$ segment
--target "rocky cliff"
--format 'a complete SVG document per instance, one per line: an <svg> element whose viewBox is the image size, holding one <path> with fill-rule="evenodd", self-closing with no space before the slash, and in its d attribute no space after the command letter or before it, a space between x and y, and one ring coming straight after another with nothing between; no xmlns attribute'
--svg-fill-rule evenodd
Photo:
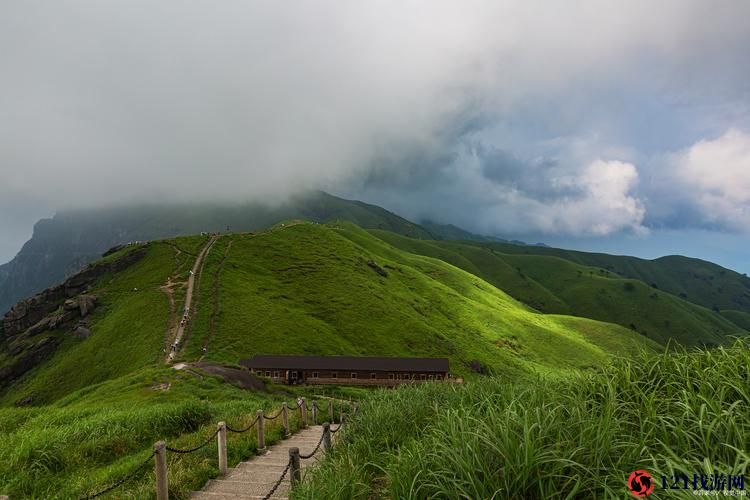
<svg viewBox="0 0 750 500"><path fill-rule="evenodd" d="M98 298L89 292L91 288L102 275L121 271L139 261L146 254L146 246L140 246L110 260L91 265L57 285L19 302L5 314L0 323L0 361L0 390L52 355L64 335L74 335L79 338L86 338L91 334L89 327L90 315L97 305Z"/></svg>

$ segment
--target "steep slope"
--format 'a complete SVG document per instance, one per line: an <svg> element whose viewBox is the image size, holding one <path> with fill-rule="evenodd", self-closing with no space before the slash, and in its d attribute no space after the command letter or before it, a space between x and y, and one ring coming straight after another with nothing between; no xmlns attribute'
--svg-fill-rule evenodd
<svg viewBox="0 0 750 500"><path fill-rule="evenodd" d="M455 373L470 377L479 372L491 372L511 377L538 372L549 373L604 364L612 354L626 355L644 346L656 347L642 336L618 326L582 318L537 314L482 279L444 262L398 250L352 224L285 223L265 232L221 235L212 247L198 279L194 311L176 360L208 360L236 363L239 359L257 353L449 356ZM174 311L182 311L181 287L173 287L171 296L163 285L184 281L195 257L207 238L193 237L145 244L146 255L124 271L102 277L89 291L101 304L92 315L87 339L53 331L44 333L63 337L55 353L7 390L0 401L9 405L32 396L34 404L50 402L74 391L128 374L134 370L163 363L165 345Z"/></svg>
<svg viewBox="0 0 750 500"><path fill-rule="evenodd" d="M405 250L442 259L485 279L517 299L542 312L581 316L619 324L661 343L674 339L686 345L720 344L729 336L737 336L746 334L738 325L718 313L652 287L638 280L624 278L605 269L585 266L551 255L533 255L533 248L526 254L500 253L493 244L486 246L455 242L420 241L381 231L370 231L393 245ZM501 248L516 247L512 245L505 245Z"/></svg>
<svg viewBox="0 0 750 500"><path fill-rule="evenodd" d="M204 204L128 206L103 209L60 212L51 219L40 220L35 226L33 236L11 262L0 266L0 315L17 301L63 280L97 258L106 250L116 245L133 241L158 239L203 232L234 231L252 231L266 228L284 219L305 219L318 222L346 220L367 228L379 228L414 237L429 238L430 234L422 228L380 207L356 201L345 200L322 192L313 192L293 198L273 208L255 203L233 204Z"/></svg>

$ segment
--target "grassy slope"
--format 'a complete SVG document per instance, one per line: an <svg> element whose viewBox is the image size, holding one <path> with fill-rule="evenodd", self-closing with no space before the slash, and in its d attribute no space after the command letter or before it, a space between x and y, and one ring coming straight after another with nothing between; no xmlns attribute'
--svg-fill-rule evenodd
<svg viewBox="0 0 750 500"><path fill-rule="evenodd" d="M543 315L535 313L486 282L444 262L400 251L351 224L325 225L302 223L257 234L234 234L221 237L208 255L194 299L197 309L186 337L186 349L179 355L188 361L200 358L206 345L208 359L231 363L255 353L280 353L449 356L455 373L471 376L470 364L475 361L493 372L513 377L536 370L547 371L605 364L610 354L632 352L646 340L622 328L585 319ZM54 355L3 394L0 404L9 405L32 394L36 405L52 402L69 393L162 362L168 321L168 300L160 287L169 275L186 278L195 256L207 240L203 237L187 237L148 244L148 256L116 276L104 276L93 290L101 299L91 324L92 336L84 341L68 336ZM384 278L367 264L371 259L388 271ZM176 309L180 311L184 292L175 289Z"/></svg>
<svg viewBox="0 0 750 500"><path fill-rule="evenodd" d="M563 318L537 314L479 278L440 261L399 251L351 224L323 225L303 223L255 235L234 235L222 237L208 258L201 287L201 302L184 358L193 360L202 355L202 346L208 341L207 358L228 363L256 353L268 353L450 356L455 373L469 374L468 363L475 360L499 374L515 375L535 369L548 370L596 365L606 362L609 352L630 352L645 342L641 337L620 327L579 318ZM388 277L379 276L367 263L372 260L388 272ZM230 240L232 245L223 263L222 259ZM211 334L211 316L216 326Z"/></svg>
<svg viewBox="0 0 750 500"><path fill-rule="evenodd" d="M99 297L99 304L92 318L91 337L82 341L60 331L55 334L64 336L63 342L51 359L35 369L0 398L0 404L11 404L25 396L33 395L36 404L49 402L78 389L110 379L120 377L140 368L156 363L161 359L167 327L168 309L167 297L159 288L171 273L187 273L196 252L205 241L203 237L189 237L148 244L148 254L136 264L116 275L102 277L92 291ZM181 254L177 257L173 245L180 248Z"/></svg>
<svg viewBox="0 0 750 500"><path fill-rule="evenodd" d="M640 280L649 285L654 284L662 290L685 298L689 301L710 309L714 308L750 312L750 278L733 271L703 260L679 256L669 256L654 260L648 260L632 257L574 251L543 247L514 245L499 243L487 243L465 242L470 244L491 248L501 253L516 254L541 255L559 257L578 264L608 270L623 277Z"/></svg>
<svg viewBox="0 0 750 500"><path fill-rule="evenodd" d="M750 352L745 342L726 349L672 352L656 356L646 353L634 360L621 360L601 371L564 379L509 384L489 378L459 386L431 385L372 393L360 403L361 413L350 422L333 453L292 498L298 499L441 498L522 498L526 499L589 498L632 498L625 486L631 470L647 469L656 481L653 498L691 498L692 492L661 491L661 476L687 475L691 483L694 474L746 475L750 461L747 445L750 440Z"/></svg>
<svg viewBox="0 0 750 500"><path fill-rule="evenodd" d="M686 345L701 344L720 344L728 336L745 334L736 324L716 313L663 291L655 289L638 280L627 279L602 268L588 267L556 256L516 254L505 254L495 249L495 243L491 247L455 242L442 242L414 240L383 231L371 231L376 236L407 251L439 258L480 276L524 303L546 313L571 314L616 323L638 331L652 339L663 343L672 338ZM502 247L523 248L512 245Z"/></svg>
<svg viewBox="0 0 750 500"><path fill-rule="evenodd" d="M0 431L4 435L0 447L0 492L14 498L80 498L86 494L101 490L132 471L149 456L154 442L165 439L174 447L189 448L199 444L212 434L218 421L224 420L236 428L246 427L260 407L275 415L283 400L292 401L294 395L253 393L230 386L213 377L167 368L146 368L126 376L89 387L70 395L54 404L39 408L0 408ZM170 498L187 498L189 491L200 488L209 478L217 476L216 447L213 443L194 454L171 457L169 467ZM152 465L110 496L114 498L152 498L155 488ZM253 455L257 448L255 432L228 435L228 454L230 463L234 464ZM277 441L281 436L280 419L266 423L268 440ZM298 427L297 414L290 412L291 428Z"/></svg>

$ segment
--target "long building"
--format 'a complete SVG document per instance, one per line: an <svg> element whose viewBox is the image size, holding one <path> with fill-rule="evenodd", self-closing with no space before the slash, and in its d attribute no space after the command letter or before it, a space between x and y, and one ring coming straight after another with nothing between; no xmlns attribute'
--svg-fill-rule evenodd
<svg viewBox="0 0 750 500"><path fill-rule="evenodd" d="M450 371L448 358L361 357L349 356L295 356L273 355L256 355L248 359L241 360L240 364L256 375L269 378L276 382L291 383L350 385L397 385L409 383L448 380Z"/></svg>

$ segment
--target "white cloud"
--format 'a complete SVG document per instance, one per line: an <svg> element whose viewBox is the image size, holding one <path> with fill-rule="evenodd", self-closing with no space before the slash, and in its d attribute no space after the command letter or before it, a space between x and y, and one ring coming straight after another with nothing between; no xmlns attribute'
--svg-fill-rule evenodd
<svg viewBox="0 0 750 500"><path fill-rule="evenodd" d="M685 151L674 157L673 174L680 183L678 187L686 190L684 195L697 204L706 222L719 225L728 229L750 232L750 135L736 129L731 129L716 139L699 141Z"/></svg>
<svg viewBox="0 0 750 500"><path fill-rule="evenodd" d="M551 234L568 234L584 236L602 236L623 231L631 231L637 234L643 234L648 231L642 224L646 212L643 203L632 192L638 181L638 172L634 164L618 161L595 160L577 173L559 178L547 179L551 184L566 188L572 188L578 191L577 195L568 196L546 203L519 194L515 200L522 209L514 211L525 221L525 231L541 232Z"/></svg>

